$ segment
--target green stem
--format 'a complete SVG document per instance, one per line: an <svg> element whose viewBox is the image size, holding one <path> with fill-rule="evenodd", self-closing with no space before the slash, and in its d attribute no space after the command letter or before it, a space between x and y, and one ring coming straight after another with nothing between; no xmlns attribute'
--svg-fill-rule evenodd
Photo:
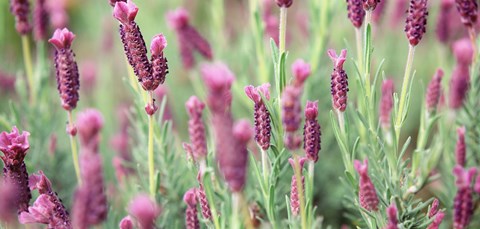
<svg viewBox="0 0 480 229"><path fill-rule="evenodd" d="M210 178L210 176L206 177L203 177L202 179L204 186L204 191L205 191L208 202L212 216L213 221L215 229L221 229L220 224L218 217L217 211L215 205L214 197L212 192L213 192L211 188L213 185L213 184ZM204 175L206 174L202 174L202 176Z"/></svg>
<svg viewBox="0 0 480 229"><path fill-rule="evenodd" d="M368 54L364 57L367 58L364 63L365 65L364 69L365 79L366 97L368 106L370 106L371 102L371 94L370 73L370 62L371 64L370 55L370 51L372 50L363 50ZM368 10L370 11L366 11L366 15L365 38L365 43L368 44L368 49L371 49L371 35L367 37L367 32L369 25L371 29L371 19L372 11ZM367 111L370 107L366 107Z"/></svg>
<svg viewBox="0 0 480 229"><path fill-rule="evenodd" d="M297 186L298 194L300 205L300 209L301 221L302 229L307 229L307 221L305 205L304 192L304 188L302 184L302 177L301 173L302 173L299 162L298 158L294 153L293 158L294 156L294 161L295 167L294 165L294 170Z"/></svg>
<svg viewBox="0 0 480 229"><path fill-rule="evenodd" d="M71 149L72 156L73 162L74 167L76 176L78 181L78 184L81 185L81 181L79 164L78 153L76 142L74 135L70 134L69 134ZM68 118L70 127L68 128L74 128L74 124L73 120L72 113L70 110L68 113Z"/></svg>
<svg viewBox="0 0 480 229"><path fill-rule="evenodd" d="M153 140L154 132L154 119L153 115L149 115L148 118L149 123L148 128L149 126L148 143L148 155L149 175L149 180L150 194L155 200L155 194L156 194L154 178L155 174L154 163L154 148L153 150L154 143L153 145L154 138ZM153 97L152 92L149 92L150 100L151 101L153 107Z"/></svg>
<svg viewBox="0 0 480 229"><path fill-rule="evenodd" d="M279 51L280 57L285 51L286 33L287 15L287 8L285 7L280 7L280 16L279 35Z"/></svg>
<svg viewBox="0 0 480 229"><path fill-rule="evenodd" d="M405 69L405 73L402 88L399 104L399 107L396 119L395 125L395 129L397 142L398 142L400 136L400 132L402 125L404 117L404 111L406 104L406 100L408 89L410 85L410 80L413 61L414 58L415 46L409 45L409 49L407 61Z"/></svg>
<svg viewBox="0 0 480 229"><path fill-rule="evenodd" d="M27 82L29 90L30 101L31 105L35 103L35 92L34 85L32 61L31 52L29 41L27 35L22 35L21 39L22 41L23 56L27 78Z"/></svg>
<svg viewBox="0 0 480 229"><path fill-rule="evenodd" d="M265 150L261 149L262 168L263 173L264 183L267 184L267 188L269 183L269 177L268 179L269 173L268 162L268 158L267 154Z"/></svg>

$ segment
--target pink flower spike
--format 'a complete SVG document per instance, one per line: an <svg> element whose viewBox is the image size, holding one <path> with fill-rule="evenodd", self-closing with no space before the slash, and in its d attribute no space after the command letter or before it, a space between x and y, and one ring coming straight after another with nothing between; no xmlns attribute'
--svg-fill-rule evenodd
<svg viewBox="0 0 480 229"><path fill-rule="evenodd" d="M346 60L347 50L345 49L341 50L340 56L339 54L337 57L336 51L332 49L329 49L328 52L328 54L330 58L333 62L334 63L334 67L340 70L343 69L343 65Z"/></svg>
<svg viewBox="0 0 480 229"><path fill-rule="evenodd" d="M162 54L164 49L167 45L167 41L164 35L162 34L158 34L160 35L157 35L153 38L151 43L150 50L152 55L160 55Z"/></svg>
<svg viewBox="0 0 480 229"><path fill-rule="evenodd" d="M371 180L368 174L368 162L366 158L363 164L357 160L354 161L354 166L360 176L359 187L359 191L358 196L360 205L365 209L369 211L377 211L378 209L379 200L374 185Z"/></svg>
<svg viewBox="0 0 480 229"><path fill-rule="evenodd" d="M432 204L431 205L431 206L428 213L428 217L431 218L435 216L438 212L439 211L439 207L440 203L438 199L435 198Z"/></svg>
<svg viewBox="0 0 480 229"><path fill-rule="evenodd" d="M195 193L196 189L195 188L191 188L185 193L183 197L183 201L188 205L191 206L195 206L197 203L197 201Z"/></svg>
<svg viewBox="0 0 480 229"><path fill-rule="evenodd" d="M128 210L131 215L136 218L139 224L141 229L155 229L155 224L156 218L161 214L161 210L153 200L151 200L149 196L144 194L141 194L134 198L130 204Z"/></svg>
<svg viewBox="0 0 480 229"><path fill-rule="evenodd" d="M435 217L433 221L427 228L428 229L438 229L443 220L445 216L445 213L443 212L439 212L433 217Z"/></svg>
<svg viewBox="0 0 480 229"><path fill-rule="evenodd" d="M294 85L302 87L306 79L310 76L311 72L311 68L310 65L303 60L301 59L297 59L292 65L292 73L294 77Z"/></svg>
<svg viewBox="0 0 480 229"><path fill-rule="evenodd" d="M452 46L453 52L454 55L458 64L463 65L469 66L472 62L473 57L474 53L474 49L473 49L471 41L467 38L463 38L454 42Z"/></svg>
<svg viewBox="0 0 480 229"><path fill-rule="evenodd" d="M307 101L307 103L305 109L305 115L306 119L316 119L318 115L318 100L314 101Z"/></svg>
<svg viewBox="0 0 480 229"><path fill-rule="evenodd" d="M463 167L465 166L466 162L466 149L465 134L466 130L464 126L462 127L457 128L457 133L458 137L455 150L456 162L459 165Z"/></svg>
<svg viewBox="0 0 480 229"><path fill-rule="evenodd" d="M119 229L133 229L133 224L132 220L130 216L128 216L124 217L120 222L119 225Z"/></svg>
<svg viewBox="0 0 480 229"><path fill-rule="evenodd" d="M113 12L113 16L120 22L125 25L127 25L134 20L136 16L138 11L138 7L130 0L126 2L120 1L116 2Z"/></svg>
<svg viewBox="0 0 480 229"><path fill-rule="evenodd" d="M388 223L385 229L398 229L398 222L397 213L397 209L394 203L393 203L386 209L388 218Z"/></svg>
<svg viewBox="0 0 480 229"><path fill-rule="evenodd" d="M456 180L456 184L457 188L461 189L465 188L469 188L472 182L474 177L477 172L477 168L473 167L468 170L467 170L459 165L456 165L453 170L453 172L457 179Z"/></svg>
<svg viewBox="0 0 480 229"><path fill-rule="evenodd" d="M189 24L189 14L187 10L183 8L179 8L175 10L168 12L166 16L168 25L173 29L179 29Z"/></svg>
<svg viewBox="0 0 480 229"><path fill-rule="evenodd" d="M48 40L48 42L55 46L56 49L59 50L67 48L69 48L73 42L73 41L75 38L75 34L70 31L66 28L62 28L64 29L56 29L51 39Z"/></svg>

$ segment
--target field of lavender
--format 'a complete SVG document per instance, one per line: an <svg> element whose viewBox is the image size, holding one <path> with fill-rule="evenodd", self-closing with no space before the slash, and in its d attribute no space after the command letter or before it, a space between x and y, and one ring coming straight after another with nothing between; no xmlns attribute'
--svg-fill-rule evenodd
<svg viewBox="0 0 480 229"><path fill-rule="evenodd" d="M0 177L0 228L57 228L61 229L112 228L130 229L179 228L197 229L252 228L380 228L384 229L411 228L480 228L480 139L480 67L478 33L479 29L477 0L177 0L11 0L0 2L0 157L3 173Z"/></svg>

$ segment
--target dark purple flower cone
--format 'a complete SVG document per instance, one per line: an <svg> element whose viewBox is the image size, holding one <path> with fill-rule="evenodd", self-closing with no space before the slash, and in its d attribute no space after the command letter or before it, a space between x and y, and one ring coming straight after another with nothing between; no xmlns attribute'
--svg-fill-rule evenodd
<svg viewBox="0 0 480 229"><path fill-rule="evenodd" d="M405 31L410 44L410 45L415 46L419 43L426 31L427 18L428 14L427 7L427 0L410 0L410 5L408 11L406 22Z"/></svg>
<svg viewBox="0 0 480 229"><path fill-rule="evenodd" d="M348 17L354 26L354 27L359 28L362 26L365 16L365 11L363 7L363 1L361 0L346 0L347 4Z"/></svg>

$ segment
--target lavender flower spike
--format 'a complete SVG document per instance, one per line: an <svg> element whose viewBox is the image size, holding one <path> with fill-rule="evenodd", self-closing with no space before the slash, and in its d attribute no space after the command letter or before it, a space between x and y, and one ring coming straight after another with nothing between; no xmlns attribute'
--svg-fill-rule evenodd
<svg viewBox="0 0 480 229"><path fill-rule="evenodd" d="M310 75L311 73L311 69L310 64L301 59L297 59L292 65L292 73L294 77L293 80L293 85L297 87L302 88L305 82Z"/></svg>
<svg viewBox="0 0 480 229"><path fill-rule="evenodd" d="M431 218L433 217L438 213L439 209L439 204L440 204L438 199L435 198L428 212L428 217Z"/></svg>
<svg viewBox="0 0 480 229"><path fill-rule="evenodd" d="M207 97L207 103L209 107L213 113L224 114L229 110L231 103L232 98L231 89L232 84L235 79L234 75L226 65L222 63L215 63L211 64L206 64L202 65L200 70L201 74L209 93Z"/></svg>
<svg viewBox="0 0 480 229"><path fill-rule="evenodd" d="M235 125L233 129L233 135L235 142L234 150L233 154L228 155L224 154L220 160L220 169L224 176L227 183L229 187L232 192L238 192L242 191L246 181L246 175L248 158L248 154L247 145L253 135L253 130L250 125L248 121L244 120L239 120Z"/></svg>
<svg viewBox="0 0 480 229"><path fill-rule="evenodd" d="M31 26L29 23L28 19L30 11L30 9L29 0L10 0L10 11L15 17L15 27L17 31L20 35L25 35L31 31Z"/></svg>
<svg viewBox="0 0 480 229"><path fill-rule="evenodd" d="M76 106L79 99L78 91L80 86L79 77L79 73L76 61L75 60L75 55L71 48L72 43L75 37L75 35L66 28L62 29L57 29L54 33L51 39L47 40L56 48L55 55L55 63L57 84L57 88L62 102L62 106L65 110L69 111L73 110Z"/></svg>
<svg viewBox="0 0 480 229"><path fill-rule="evenodd" d="M468 91L470 86L470 75L468 66L464 65L457 65L454 70L451 78L450 85L449 106L453 109L458 109L462 107Z"/></svg>
<svg viewBox="0 0 480 229"><path fill-rule="evenodd" d="M263 150L267 150L270 146L271 128L271 123L270 114L260 94L261 92L268 101L270 98L270 94L269 90L270 84L266 83L256 88L251 85L245 87L245 92L248 97L254 102L254 108L255 130L255 139L257 143Z"/></svg>
<svg viewBox="0 0 480 229"><path fill-rule="evenodd" d="M388 79L382 82L382 93L381 97L379 114L380 122L384 128L388 128L390 126L391 118L391 113L393 106L393 94L395 89L394 88L394 82L392 79Z"/></svg>
<svg viewBox="0 0 480 229"><path fill-rule="evenodd" d="M47 224L48 228L71 229L72 227L69 214L57 194L52 190L51 183L42 171L39 171L38 174L33 174L29 179L29 185L31 190L37 189L40 195L35 202L32 207L29 207L29 210L21 213L19 216L19 221L23 224L36 223Z"/></svg>
<svg viewBox="0 0 480 229"><path fill-rule="evenodd" d="M124 50L129 63L132 67L135 74L145 90L154 90L150 87L154 84L150 82L152 79L152 67L147 56L147 49L141 32L138 25L134 21L138 11L137 6L130 0L125 3L121 1L116 2L113 13L113 15L120 23L120 33L122 42L124 46Z"/></svg>
<svg viewBox="0 0 480 229"><path fill-rule="evenodd" d="M463 229L467 227L473 214L473 208L472 191L471 184L476 173L476 168L472 168L467 171L459 165L456 165L453 170L454 175L457 177L456 182L457 189L457 193L454 200L453 219L453 229Z"/></svg>
<svg viewBox="0 0 480 229"><path fill-rule="evenodd" d="M463 38L454 42L452 46L453 52L454 55L458 65L467 66L471 65L472 63L473 58L474 54L474 48L472 44L468 38Z"/></svg>
<svg viewBox="0 0 480 229"><path fill-rule="evenodd" d="M133 229L134 227L133 222L130 216L128 216L124 217L120 222L119 225L119 229Z"/></svg>
<svg viewBox="0 0 480 229"><path fill-rule="evenodd" d="M458 139L457 140L455 151L456 160L456 164L461 166L464 167L466 163L466 151L465 132L466 131L465 127L459 127L457 130Z"/></svg>
<svg viewBox="0 0 480 229"><path fill-rule="evenodd" d="M282 94L282 100L281 98L282 106L282 121L285 132L285 140L284 138L285 146L290 150L294 150L300 147L301 143L301 139L295 135L295 131L296 132L300 126L301 118L300 89L294 86L288 85L284 90Z"/></svg>
<svg viewBox="0 0 480 229"><path fill-rule="evenodd" d="M452 29L453 29L450 21L451 21L453 6L455 0L441 0L439 13L438 14L436 28L435 32L438 40L443 43L447 43L449 39L452 34Z"/></svg>
<svg viewBox="0 0 480 229"><path fill-rule="evenodd" d="M363 164L359 161L355 159L354 165L355 169L356 169L360 176L359 189L359 199L360 205L368 211L377 211L378 209L379 200L377 196L376 190L368 174L368 162L366 158Z"/></svg>
<svg viewBox="0 0 480 229"><path fill-rule="evenodd" d="M202 184L200 184L200 187L196 189L196 195L197 199L200 204L201 210L202 215L204 219L211 220L212 216L210 208L207 197Z"/></svg>
<svg viewBox="0 0 480 229"><path fill-rule="evenodd" d="M19 212L27 211L30 199L32 198L30 190L28 186L28 175L24 161L26 153L30 146L28 140L29 132L23 131L21 135L15 125L10 133L4 132L0 133L0 149L3 153L3 156L0 156L4 164L3 174L5 182L13 186L16 195L14 202L15 206Z"/></svg>
<svg viewBox="0 0 480 229"><path fill-rule="evenodd" d="M426 31L427 18L428 14L427 9L427 0L411 0L406 21L405 31L410 44L410 45L415 46L419 43Z"/></svg>
<svg viewBox="0 0 480 229"><path fill-rule="evenodd" d="M436 109L440 100L441 93L442 89L441 83L444 73L441 69L437 69L436 73L430 82L427 89L426 96L426 107L429 112L431 112Z"/></svg>
<svg viewBox="0 0 480 229"><path fill-rule="evenodd" d="M192 150L193 155L195 160L197 161L202 158L204 158L207 154L207 146L205 134L205 127L202 118L202 113L206 105L195 96L191 96L186 103L186 108L190 119L188 123L189 133Z"/></svg>
<svg viewBox="0 0 480 229"><path fill-rule="evenodd" d="M354 26L354 27L359 28L362 26L365 16L365 11L363 8L363 0L345 0L347 1L347 5L348 17Z"/></svg>
<svg viewBox="0 0 480 229"><path fill-rule="evenodd" d="M395 205L393 203L386 209L388 218L388 222L387 226L383 229L398 229L398 224L397 209Z"/></svg>
<svg viewBox="0 0 480 229"><path fill-rule="evenodd" d="M149 196L144 194L141 194L134 198L130 204L128 208L128 212L136 219L139 224L139 229L155 229L155 222L157 218L160 214L161 210L153 200L151 200Z"/></svg>
<svg viewBox="0 0 480 229"><path fill-rule="evenodd" d="M318 101L307 101L305 109L305 114L304 137L304 150L307 158L314 162L318 162L318 154L321 148L321 129L320 125L317 120L318 112Z"/></svg>
<svg viewBox="0 0 480 229"><path fill-rule="evenodd" d="M151 43L150 49L151 51L151 56L152 74L149 78L145 79L142 83L142 87L146 90L152 91L156 89L159 85L164 83L167 74L169 73L168 68L167 59L164 55L163 51L167 45L167 40L163 34L159 34L154 37Z"/></svg>
<svg viewBox="0 0 480 229"><path fill-rule="evenodd" d="M349 91L348 86L348 77L346 73L343 69L343 65L346 60L347 50L343 49L339 55L336 54L335 50L332 49L328 50L328 54L334 64L334 68L331 77L331 91L333 108L340 112L344 112L346 108L347 104L347 92Z"/></svg>
<svg viewBox="0 0 480 229"><path fill-rule="evenodd" d="M445 216L445 213L443 212L439 212L433 217L435 217L433 221L427 228L428 229L438 229L443 220Z"/></svg>
<svg viewBox="0 0 480 229"><path fill-rule="evenodd" d="M475 24L477 20L478 12L478 5L476 0L455 0L456 6L457 9L461 17L461 20L464 25L468 27L473 27Z"/></svg>
<svg viewBox="0 0 480 229"><path fill-rule="evenodd" d="M296 177L295 173L292 177L291 183L290 202L291 211L294 216L298 216L300 211L300 202L297 183ZM302 173L303 168L305 161L306 163L307 158L299 158L298 162L300 166L300 173ZM289 157L289 163L295 171L296 167L294 159L290 158ZM302 190L305 191L304 184L304 177L302 174L301 177Z"/></svg>
<svg viewBox="0 0 480 229"><path fill-rule="evenodd" d="M35 40L39 41L45 39L49 23L49 15L47 7L46 0L36 0L35 5L34 12L33 10L34 26L33 28L34 32L34 36Z"/></svg>
<svg viewBox="0 0 480 229"><path fill-rule="evenodd" d="M185 214L185 221L186 229L200 229L200 224L198 219L197 208L197 201L195 195L195 188L191 188L193 189L190 189L185 193L183 197L183 201L187 204L187 206Z"/></svg>

